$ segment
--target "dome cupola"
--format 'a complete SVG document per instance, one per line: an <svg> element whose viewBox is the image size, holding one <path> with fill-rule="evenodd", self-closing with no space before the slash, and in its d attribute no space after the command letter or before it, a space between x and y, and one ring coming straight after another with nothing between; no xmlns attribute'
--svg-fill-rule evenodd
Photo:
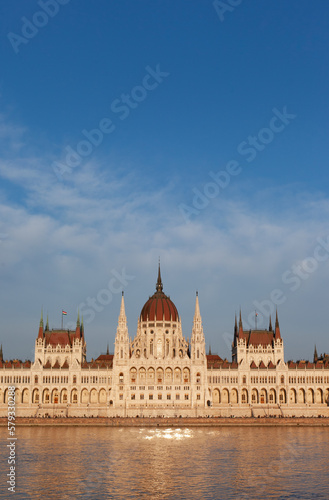
<svg viewBox="0 0 329 500"><path fill-rule="evenodd" d="M144 305L142 309L140 317L140 321L144 322L159 321L170 321L177 322L179 321L179 317L177 309L175 305L167 295L163 291L163 286L161 278L160 264L159 262L158 277L156 287L156 291L148 300Z"/></svg>

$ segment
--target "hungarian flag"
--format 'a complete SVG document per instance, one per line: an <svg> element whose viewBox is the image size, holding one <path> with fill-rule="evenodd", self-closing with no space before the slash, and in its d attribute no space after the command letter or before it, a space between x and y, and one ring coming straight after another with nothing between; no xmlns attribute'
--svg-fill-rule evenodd
<svg viewBox="0 0 329 500"><path fill-rule="evenodd" d="M62 315L67 315L67 312L63 310L62 311Z"/></svg>

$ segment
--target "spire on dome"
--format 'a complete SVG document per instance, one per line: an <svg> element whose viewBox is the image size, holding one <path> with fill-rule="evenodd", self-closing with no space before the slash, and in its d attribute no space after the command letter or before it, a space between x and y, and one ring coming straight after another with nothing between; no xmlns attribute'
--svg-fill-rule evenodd
<svg viewBox="0 0 329 500"><path fill-rule="evenodd" d="M156 291L158 292L162 292L163 290L163 286L161 276L160 264L160 260L159 258L158 271L158 277L156 287Z"/></svg>

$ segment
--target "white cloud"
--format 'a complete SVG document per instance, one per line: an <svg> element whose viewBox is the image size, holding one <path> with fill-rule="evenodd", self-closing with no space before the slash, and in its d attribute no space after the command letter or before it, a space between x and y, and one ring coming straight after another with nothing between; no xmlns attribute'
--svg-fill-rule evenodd
<svg viewBox="0 0 329 500"><path fill-rule="evenodd" d="M138 312L154 288L158 255L162 260L165 291L175 299L188 335L193 316L194 292L199 289L207 341L224 356L231 357L221 335L226 331L232 331L234 311L241 305L245 314L253 310L253 301L266 299L273 288L280 287L286 292L280 276L295 263L312 255L318 235L326 235L329 201L318 193L301 196L290 187L290 203L285 202L288 188L266 192L266 210L260 203L265 193L250 199L242 195L239 200L217 199L191 223L185 224L178 209L183 190L170 184L162 186L136 178L133 171L116 173L115 165L107 166L91 161L75 170L67 180L59 183L51 169L51 163L46 154L42 158L34 156L9 161L5 157L0 162L0 176L10 183L11 189L0 205L0 233L7 237L0 239L0 273L3 285L0 293L3 341L6 356L20 355L23 359L33 346L41 305L49 309L51 326L58 326L58 311L64 306L70 309L70 321L74 320L78 304L107 285L111 269L125 269L137 278L127 286L128 315L130 335L134 334ZM311 357L310 346L317 339L325 345L325 311L320 310L313 295L315 290L319 297L326 293L325 277L329 275L328 265L325 261L295 293L290 293L281 308L283 335L287 332L287 344L292 351L289 334L296 324L296 311L311 303L317 317L314 321L316 335L310 339L308 330L303 327L303 317L298 317L300 333L305 342L287 357ZM87 338L94 338L88 348L89 357L95 356L108 342L112 343L118 314L118 298L114 296L113 303L103 310L88 327ZM18 339L19 343L8 341L8 336Z"/></svg>

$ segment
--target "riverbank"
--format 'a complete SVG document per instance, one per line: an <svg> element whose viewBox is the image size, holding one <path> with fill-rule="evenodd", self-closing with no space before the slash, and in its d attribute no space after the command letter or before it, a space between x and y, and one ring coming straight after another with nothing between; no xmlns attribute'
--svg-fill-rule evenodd
<svg viewBox="0 0 329 500"><path fill-rule="evenodd" d="M223 417L201 418L138 418L134 417L120 418L106 418L102 417L90 418L84 418L78 417L74 418L17 418L15 422L17 428L25 426L32 427L56 426L60 427L65 426L84 426L107 427L176 427L217 427L234 426L249 427L253 426L278 427L284 426L293 427L299 426L304 427L329 427L329 418L325 417L319 418L273 418L269 417L257 418L227 418ZM8 425L8 420L5 418L0 418L0 427L4 427Z"/></svg>

